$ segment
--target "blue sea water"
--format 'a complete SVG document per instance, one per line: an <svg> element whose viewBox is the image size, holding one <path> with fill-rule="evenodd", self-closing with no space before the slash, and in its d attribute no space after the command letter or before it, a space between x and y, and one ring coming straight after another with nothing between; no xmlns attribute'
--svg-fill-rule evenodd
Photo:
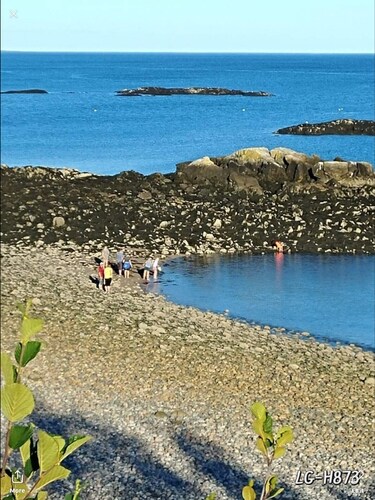
<svg viewBox="0 0 375 500"><path fill-rule="evenodd" d="M2 162L15 166L25 164L72 167L97 173L110 174L132 169L145 173L174 171L176 163L208 155L216 156L228 154L240 148L262 146L270 148L281 146L331 159L337 156L348 159L374 162L374 137L355 136L279 136L272 133L279 128L303 122L320 122L339 118L374 119L374 55L220 54L24 53L2 52L1 90L35 88L48 89L49 95L2 95ZM231 96L116 97L115 90L140 86L216 86L236 89L269 91L276 95L271 98Z"/></svg>
<svg viewBox="0 0 375 500"><path fill-rule="evenodd" d="M40 88L48 90L48 95L1 95L1 161L10 165L45 165L59 167L67 166L100 174L112 174L131 169L147 174L157 171L164 173L174 171L176 163L206 155L221 156L246 147L264 146L270 148L281 146L330 159L337 157L374 162L374 137L356 136L285 136L272 134L278 128L305 122L320 122L339 118L374 119L374 55L218 54L135 54L21 53L3 52L1 56L1 90ZM228 308L231 315L248 320L299 330L307 330L320 338L353 342L370 348L374 346L374 261L372 257L330 257L293 255L284 257L282 262L275 262L271 256L219 258L173 262L155 290L164 293L174 301L220 312ZM116 97L115 90L140 86L163 86L168 87L209 86L273 92L270 98L231 96Z"/></svg>
<svg viewBox="0 0 375 500"><path fill-rule="evenodd" d="M277 254L273 255L249 255L194 257L187 259L175 259L165 266L159 282L155 283L150 282L149 290L155 293L162 293L174 302L220 313L229 310L229 316L252 322L285 328L296 332L307 331L318 339L331 342L354 343L370 350L375 348L374 328L375 322L374 314L375 308L375 256L362 256L290 255Z"/></svg>

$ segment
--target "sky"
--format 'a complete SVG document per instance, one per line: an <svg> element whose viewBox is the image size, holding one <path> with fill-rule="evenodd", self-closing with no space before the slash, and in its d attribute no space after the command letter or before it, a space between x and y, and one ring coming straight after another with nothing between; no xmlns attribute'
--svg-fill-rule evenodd
<svg viewBox="0 0 375 500"><path fill-rule="evenodd" d="M349 53L374 53L374 0L136 0L1 0L1 34L2 50L33 51L144 52L220 52Z"/></svg>

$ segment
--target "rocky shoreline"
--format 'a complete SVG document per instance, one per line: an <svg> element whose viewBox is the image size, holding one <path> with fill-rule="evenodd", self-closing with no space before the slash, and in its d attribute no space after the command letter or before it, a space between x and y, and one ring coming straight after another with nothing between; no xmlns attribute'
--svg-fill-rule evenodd
<svg viewBox="0 0 375 500"><path fill-rule="evenodd" d="M300 124L279 129L274 133L279 134L306 135L367 135L371 136L375 135L375 121L371 120L339 119L333 121L318 123L308 123Z"/></svg>
<svg viewBox="0 0 375 500"><path fill-rule="evenodd" d="M86 482L84 498L120 500L126 498L201 500L211 491L217 492L219 500L234 500L240 498L242 487L251 476L259 486L265 471L250 425L249 406L255 400L262 400L272 413L276 426L292 425L296 438L283 459L277 462L274 469L286 490L282 498L291 500L372 499L375 494L372 478L375 471L369 442L375 417L374 398L374 355L353 346L330 347L309 337L291 337L268 327L253 326L218 315L171 304L162 297L144 292L139 285L139 276L135 269L128 281L115 275L113 294L105 295L90 280L96 269L95 254L72 245L63 250L52 245L26 246L20 242L1 246L1 267L2 271L1 306L2 349L10 350L16 341L19 316L15 304L29 297L34 298L34 315L45 318L44 343L39 362L30 365L26 379L37 397L35 423L52 432L67 435L75 433L92 434L94 441L82 449L71 464L74 474L65 484L65 492L78 476ZM361 470L359 485L323 485L318 481L310 485L296 485L297 472L309 470L320 473L326 470ZM50 497L57 500L63 496L59 489Z"/></svg>
<svg viewBox="0 0 375 500"><path fill-rule="evenodd" d="M332 253L358 253L373 254L375 246L373 215L375 203L375 177L372 165L368 163L341 160L325 161L316 156L309 156L286 149L252 148L238 151L226 157L204 158L179 164L176 173L144 175L129 170L113 176L100 176L69 169L56 169L40 167L1 168L2 241L6 243L42 246L53 244L62 248L72 248L77 246L86 251L98 251L106 242L111 247L122 246L135 250L139 248L162 255L224 253L260 253L273 251L272 243L276 239L282 240L293 252Z"/></svg>

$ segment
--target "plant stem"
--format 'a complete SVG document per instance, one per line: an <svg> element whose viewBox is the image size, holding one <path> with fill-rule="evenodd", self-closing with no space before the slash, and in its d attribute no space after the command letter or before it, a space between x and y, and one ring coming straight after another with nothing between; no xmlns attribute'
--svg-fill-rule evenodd
<svg viewBox="0 0 375 500"><path fill-rule="evenodd" d="M4 455L2 463L2 467L1 476L5 476L5 470L10 453L11 448L9 447L10 433L12 426L12 422L8 421L7 426L7 428L5 440L5 446Z"/></svg>

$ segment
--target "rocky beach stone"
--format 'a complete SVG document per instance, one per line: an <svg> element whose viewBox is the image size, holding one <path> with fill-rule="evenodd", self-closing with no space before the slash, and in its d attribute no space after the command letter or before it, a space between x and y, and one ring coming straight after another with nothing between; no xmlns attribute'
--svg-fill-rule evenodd
<svg viewBox="0 0 375 500"><path fill-rule="evenodd" d="M155 87L140 87L135 89L123 89L115 92L119 96L135 96L148 95L159 96L182 95L212 95L216 96L231 95L236 95L258 97L267 97L273 94L263 91L255 91L233 90L224 88L204 87L173 88Z"/></svg>
<svg viewBox="0 0 375 500"><path fill-rule="evenodd" d="M287 127L279 129L274 133L279 134L308 135L375 135L375 121L371 120L339 119L332 121L312 124L306 123Z"/></svg>
<svg viewBox="0 0 375 500"><path fill-rule="evenodd" d="M49 244L40 249L19 243L1 245L1 347L10 353L17 339L20 318L17 303L34 296L33 315L45 319L45 327L40 337L43 342L41 354L25 368L23 377L35 394L37 408L32 419L37 425L54 434L90 434L94 438L68 463L73 472L71 478L51 490L51 500L61 499L77 477L85 482L84 498L90 500L152 499L191 500L203 499L211 492L216 492L218 500L237 500L249 478L254 478L258 487L267 473L261 454L256 449L249 408L255 400L263 401L274 417L274 426L291 425L296 436L283 459L275 463L274 470L286 491L282 498L305 500L329 500L349 498L373 499L375 492L372 480L375 470L368 444L375 416L373 383L363 381L374 379L374 355L353 346L334 347L283 333L260 325L250 325L220 315L175 305L160 296L143 292L137 271L144 259L136 257L129 281L115 275L112 294L104 295L89 278L96 273L98 252L85 252L73 243ZM320 473L335 470L361 470L360 485L324 485L318 481L310 485L296 485L297 472L309 470ZM115 255L116 248L110 246L111 256Z"/></svg>

